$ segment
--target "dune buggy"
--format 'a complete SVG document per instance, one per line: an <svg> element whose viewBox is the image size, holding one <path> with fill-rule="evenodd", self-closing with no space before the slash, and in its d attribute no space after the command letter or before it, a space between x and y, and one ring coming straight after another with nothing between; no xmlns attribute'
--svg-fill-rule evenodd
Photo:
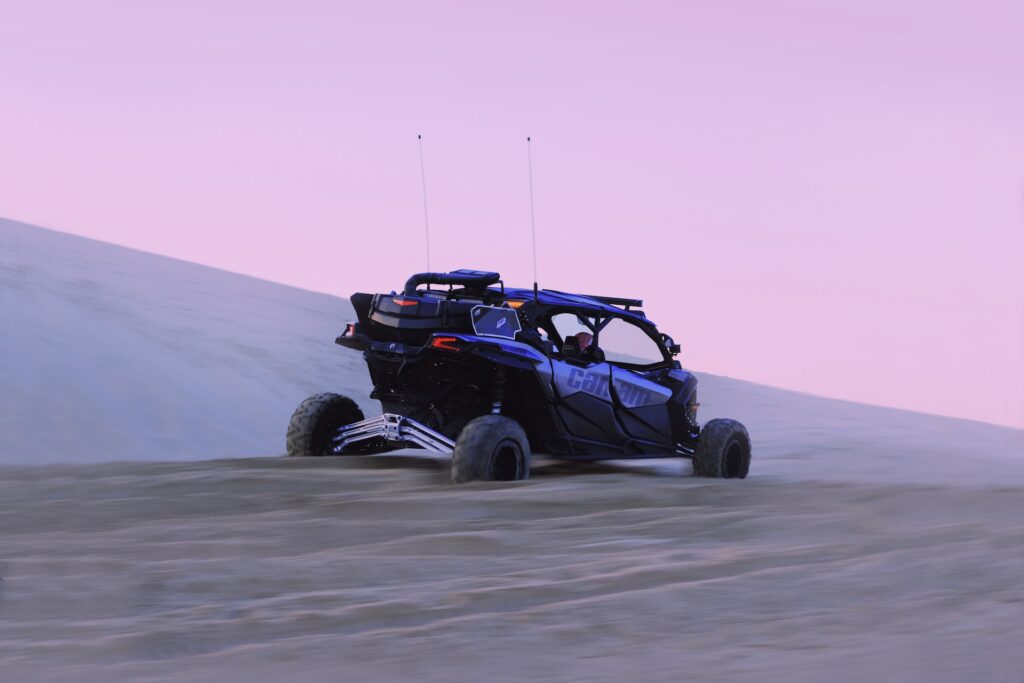
<svg viewBox="0 0 1024 683"><path fill-rule="evenodd" d="M350 298L358 320L348 324L335 343L363 352L374 388L370 397L381 402L383 415L367 419L352 399L335 393L316 394L300 404L291 419L286 438L288 456L365 454L412 447L452 453L452 481L525 479L529 475L532 452L542 452L554 458L588 460L663 457L691 458L696 476L744 478L750 469L751 445L746 428L734 419L714 419L701 426L698 422L697 379L674 359L680 347L645 317L640 300L537 289L507 288L495 272L459 270L447 273L422 273L410 277L401 293L379 294L357 293Z"/></svg>

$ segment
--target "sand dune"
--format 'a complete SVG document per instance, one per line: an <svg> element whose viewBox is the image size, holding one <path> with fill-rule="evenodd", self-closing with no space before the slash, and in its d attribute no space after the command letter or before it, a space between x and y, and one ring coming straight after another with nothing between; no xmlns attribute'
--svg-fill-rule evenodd
<svg viewBox="0 0 1024 683"><path fill-rule="evenodd" d="M378 404L369 400L369 378L360 355L332 344L346 321L355 317L347 299L307 291L6 220L0 219L0 301L4 323L0 332L0 463L95 462L115 460L173 460L282 454L287 419L300 400L317 391L341 391L356 399L368 415L379 412ZM1020 430L827 399L700 373L701 417L730 416L744 421L755 435L759 474L817 478L824 476L941 481L1001 477L1003 468L1021 466L1024 436Z"/></svg>
<svg viewBox="0 0 1024 683"><path fill-rule="evenodd" d="M0 462L90 462L126 459L184 459L282 454L283 436L291 411L303 398L325 387L346 387L369 412L380 409L368 400L369 380L361 357L332 344L346 322L354 317L347 300L0 219L0 305L5 323L0 329L0 375L6 390L0 392Z"/></svg>
<svg viewBox="0 0 1024 683"><path fill-rule="evenodd" d="M0 621L0 680L290 680L580 680L1019 681L1024 670L1024 431L820 398L701 374L702 415L731 415L748 423L755 442L751 478L743 482L696 480L679 460L573 466L541 461L527 483L449 485L446 459L407 452L361 458L289 459L278 457L289 412L305 395L323 389L344 389L373 411L362 360L330 343L351 309L340 299L0 220Z"/></svg>

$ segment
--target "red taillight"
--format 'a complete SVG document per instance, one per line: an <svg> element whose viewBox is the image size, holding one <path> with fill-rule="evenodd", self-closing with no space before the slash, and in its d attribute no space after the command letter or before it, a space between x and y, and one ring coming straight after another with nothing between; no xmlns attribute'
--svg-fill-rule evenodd
<svg viewBox="0 0 1024 683"><path fill-rule="evenodd" d="M399 306L405 307L408 306L413 306L417 305L418 301L416 300L412 300L396 298L393 298L392 301Z"/></svg>
<svg viewBox="0 0 1024 683"><path fill-rule="evenodd" d="M343 335L345 337L350 337L354 336L355 332L355 323L347 323L345 331Z"/></svg>
<svg viewBox="0 0 1024 683"><path fill-rule="evenodd" d="M458 344L462 342L458 338L446 336L436 336L431 339L430 347L435 349L453 351L460 351Z"/></svg>

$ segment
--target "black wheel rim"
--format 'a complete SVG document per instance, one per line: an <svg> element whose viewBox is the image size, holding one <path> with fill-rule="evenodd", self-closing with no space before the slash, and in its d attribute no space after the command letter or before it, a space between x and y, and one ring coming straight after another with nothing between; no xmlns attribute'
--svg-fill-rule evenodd
<svg viewBox="0 0 1024 683"><path fill-rule="evenodd" d="M722 462L723 472L723 478L734 478L739 476L743 465L744 451L742 444L737 441L733 441L727 448Z"/></svg>
<svg viewBox="0 0 1024 683"><path fill-rule="evenodd" d="M523 453L518 443L512 440L506 440L501 442L495 447L491 461L491 479L499 481L509 481L521 479L523 466Z"/></svg>

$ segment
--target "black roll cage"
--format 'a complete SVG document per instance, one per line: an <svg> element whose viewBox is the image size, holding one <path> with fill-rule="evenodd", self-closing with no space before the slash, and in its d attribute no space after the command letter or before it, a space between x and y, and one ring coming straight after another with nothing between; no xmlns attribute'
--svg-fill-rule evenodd
<svg viewBox="0 0 1024 683"><path fill-rule="evenodd" d="M585 327L591 330L594 338L592 344L596 348L600 348L599 343L600 332L614 319L619 319L640 329L656 344L662 355L662 360L646 364L641 364L605 359L610 364L632 370L652 370L674 366L674 360L659 335L656 327L652 324L645 324L628 316L611 314L606 312L563 306L550 306L540 315L533 327L542 329L555 341L557 349L561 349L564 340L551 321L554 316L564 313L575 315Z"/></svg>

